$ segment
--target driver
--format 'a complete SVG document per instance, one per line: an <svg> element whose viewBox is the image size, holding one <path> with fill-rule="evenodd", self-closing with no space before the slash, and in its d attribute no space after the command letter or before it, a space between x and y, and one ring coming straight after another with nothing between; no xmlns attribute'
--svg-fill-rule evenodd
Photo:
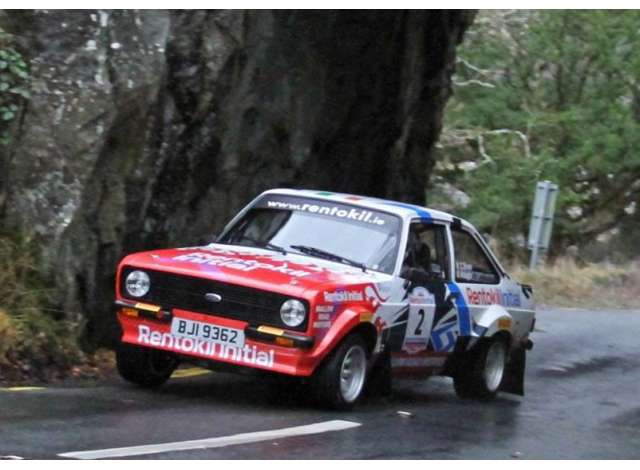
<svg viewBox="0 0 640 470"><path fill-rule="evenodd" d="M413 224L410 228L406 251L402 271L405 272L410 268L415 268L423 270L427 273L431 273L431 248L424 242L423 242L420 235L426 230L421 225Z"/></svg>

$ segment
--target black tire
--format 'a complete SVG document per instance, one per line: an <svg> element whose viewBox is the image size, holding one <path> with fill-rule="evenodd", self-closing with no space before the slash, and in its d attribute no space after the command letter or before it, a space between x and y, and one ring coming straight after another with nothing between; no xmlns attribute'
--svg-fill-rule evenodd
<svg viewBox="0 0 640 470"><path fill-rule="evenodd" d="M505 376L507 352L507 343L499 338L490 338L482 341L473 349L467 353L458 364L454 376L454 387L457 395L462 398L489 400L495 397ZM496 370L490 363L496 366L501 362L501 372ZM503 357L500 362L498 356Z"/></svg>
<svg viewBox="0 0 640 470"><path fill-rule="evenodd" d="M321 365L312 378L312 386L322 405L339 410L350 410L362 396L367 377L367 363L369 354L366 344L359 334L351 334L345 338L337 348ZM345 363L347 356L351 357L351 363L354 367L354 386L347 391L341 386L341 374L350 368ZM364 361L362 366L362 356Z"/></svg>
<svg viewBox="0 0 640 470"><path fill-rule="evenodd" d="M153 388L158 387L166 382L170 377L178 364L178 360L173 354L160 350L153 349L122 343L116 348L116 361L118 370L122 378L137 385L148 388Z"/></svg>

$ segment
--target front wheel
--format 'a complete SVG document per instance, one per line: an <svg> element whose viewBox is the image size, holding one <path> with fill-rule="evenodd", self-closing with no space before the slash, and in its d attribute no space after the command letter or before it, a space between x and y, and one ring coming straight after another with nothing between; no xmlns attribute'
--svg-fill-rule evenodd
<svg viewBox="0 0 640 470"><path fill-rule="evenodd" d="M153 349L121 343L116 350L116 361L118 370L122 378L128 381L143 387L152 388L160 386L168 380L179 363L177 359L173 354L160 350Z"/></svg>
<svg viewBox="0 0 640 470"><path fill-rule="evenodd" d="M353 407L361 396L366 382L368 354L364 340L358 334L351 334L340 345L322 365L313 377L313 387L319 395L323 403L337 409L345 410Z"/></svg>
<svg viewBox="0 0 640 470"><path fill-rule="evenodd" d="M462 398L490 399L495 397L502 383L506 368L507 348L506 342L498 338L494 338L480 342L476 349L469 352L467 358L461 361L454 376L454 385L457 395Z"/></svg>

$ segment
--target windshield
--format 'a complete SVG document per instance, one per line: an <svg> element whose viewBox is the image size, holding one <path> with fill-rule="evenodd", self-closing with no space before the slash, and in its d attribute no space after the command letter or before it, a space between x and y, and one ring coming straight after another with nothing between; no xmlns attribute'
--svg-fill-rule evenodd
<svg viewBox="0 0 640 470"><path fill-rule="evenodd" d="M399 243L401 222L399 217L383 212L335 202L279 195L268 195L261 199L236 223L223 233L218 242L229 244L249 246L258 246L276 250L282 249L293 252L301 253L354 265L362 265L366 268L387 273L393 273Z"/></svg>

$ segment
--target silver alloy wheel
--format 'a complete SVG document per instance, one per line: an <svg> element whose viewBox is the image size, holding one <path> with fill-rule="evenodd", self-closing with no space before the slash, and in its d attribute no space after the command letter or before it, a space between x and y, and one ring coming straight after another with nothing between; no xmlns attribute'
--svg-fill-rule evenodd
<svg viewBox="0 0 640 470"><path fill-rule="evenodd" d="M484 373L484 378L487 389L492 393L496 391L501 384L505 368L505 362L506 356L504 344L499 341L494 341L487 352Z"/></svg>
<svg viewBox="0 0 640 470"><path fill-rule="evenodd" d="M340 389L343 399L348 403L354 402L359 396L364 384L366 372L366 354L363 348L359 345L353 345L346 353L342 362L340 373Z"/></svg>

